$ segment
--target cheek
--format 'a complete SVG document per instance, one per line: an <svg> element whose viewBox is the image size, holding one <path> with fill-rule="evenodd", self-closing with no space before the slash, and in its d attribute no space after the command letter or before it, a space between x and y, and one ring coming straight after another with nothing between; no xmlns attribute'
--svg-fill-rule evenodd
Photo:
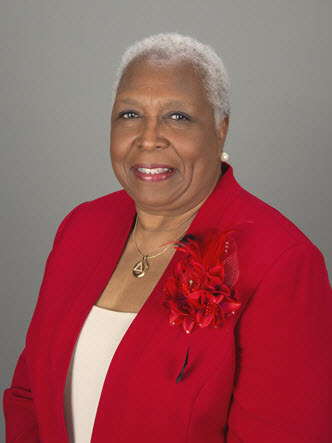
<svg viewBox="0 0 332 443"><path fill-rule="evenodd" d="M117 130L113 130L112 132L111 130L110 145L110 149L112 161L120 161L125 158L130 149L130 141L127 136L125 136L118 131Z"/></svg>
<svg viewBox="0 0 332 443"><path fill-rule="evenodd" d="M182 158L183 162L188 165L201 164L202 166L213 161L217 161L218 157L218 146L215 139L211 137L207 137L198 133L197 136L192 136L188 137L181 142L176 145L179 146L179 154Z"/></svg>

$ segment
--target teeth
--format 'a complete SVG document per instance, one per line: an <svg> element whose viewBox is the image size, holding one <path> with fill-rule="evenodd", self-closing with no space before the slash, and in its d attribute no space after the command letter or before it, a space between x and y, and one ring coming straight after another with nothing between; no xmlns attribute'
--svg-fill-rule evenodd
<svg viewBox="0 0 332 443"><path fill-rule="evenodd" d="M151 169L147 168L138 168L137 170L140 172L147 174L152 174L150 175L157 174L158 174L171 171L171 169L163 168L155 168Z"/></svg>

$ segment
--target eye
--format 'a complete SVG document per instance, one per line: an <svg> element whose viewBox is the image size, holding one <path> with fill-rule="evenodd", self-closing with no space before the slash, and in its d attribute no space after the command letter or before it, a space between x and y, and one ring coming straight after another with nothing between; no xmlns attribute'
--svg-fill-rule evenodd
<svg viewBox="0 0 332 443"><path fill-rule="evenodd" d="M132 111L124 111L119 114L119 118L128 119L130 119L138 117L138 114L136 112Z"/></svg>
<svg viewBox="0 0 332 443"><path fill-rule="evenodd" d="M186 114L178 112L173 112L175 113L170 114L170 118L177 121L190 121L190 118Z"/></svg>

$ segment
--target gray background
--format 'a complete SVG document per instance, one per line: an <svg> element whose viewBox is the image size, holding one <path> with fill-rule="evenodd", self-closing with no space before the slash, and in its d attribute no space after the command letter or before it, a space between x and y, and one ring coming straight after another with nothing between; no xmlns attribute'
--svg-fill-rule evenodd
<svg viewBox="0 0 332 443"><path fill-rule="evenodd" d="M229 136L225 146L238 181L246 189L278 209L298 226L324 254L330 275L332 270L331 201L330 192L332 88L331 41L331 1L285 0L232 1L158 0L140 2L123 0L115 5L111 0L8 0L1 3L0 26L1 66L0 70L1 220L1 393L10 383L18 357L24 346L25 335L36 303L46 261L57 227L66 214L80 203L120 189L111 168L109 153L109 119L111 107L110 99L114 70L125 47L134 41L158 32L173 31L190 34L205 43L211 44L222 57L231 77L233 94ZM0 437L4 442L3 428Z"/></svg>

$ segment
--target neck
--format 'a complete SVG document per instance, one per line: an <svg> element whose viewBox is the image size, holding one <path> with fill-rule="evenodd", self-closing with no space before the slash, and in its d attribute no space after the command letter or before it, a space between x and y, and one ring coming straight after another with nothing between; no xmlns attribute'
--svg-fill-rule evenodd
<svg viewBox="0 0 332 443"><path fill-rule="evenodd" d="M178 216L151 216L143 211L138 210L137 215L135 233L135 242L142 254L148 256L157 253L162 249L165 248L166 243L172 242L178 240L184 236L192 221L198 211L194 208L189 212L187 212Z"/></svg>
<svg viewBox="0 0 332 443"><path fill-rule="evenodd" d="M199 207L194 207L188 211L178 214L164 215L160 215L150 214L139 208L137 208L137 221L136 232L142 233L146 233L148 235L160 234L164 234L168 233L172 235L174 232L183 231L187 225L188 227L198 211Z"/></svg>
<svg viewBox="0 0 332 443"><path fill-rule="evenodd" d="M177 213L172 213L165 215L152 214L142 208L136 206L137 220L135 235L136 242L139 248L142 253L148 255L161 249L166 243L175 241L183 231L186 231L195 217L198 211L215 188L213 187L206 197L196 205L185 211Z"/></svg>
<svg viewBox="0 0 332 443"><path fill-rule="evenodd" d="M139 232L148 234L169 233L179 232L191 223L200 208L208 198L217 184L222 175L221 170L214 185L204 199L188 209L176 212L171 212L168 214L158 214L152 213L145 209L136 205L136 210L138 219L137 222L136 231Z"/></svg>

